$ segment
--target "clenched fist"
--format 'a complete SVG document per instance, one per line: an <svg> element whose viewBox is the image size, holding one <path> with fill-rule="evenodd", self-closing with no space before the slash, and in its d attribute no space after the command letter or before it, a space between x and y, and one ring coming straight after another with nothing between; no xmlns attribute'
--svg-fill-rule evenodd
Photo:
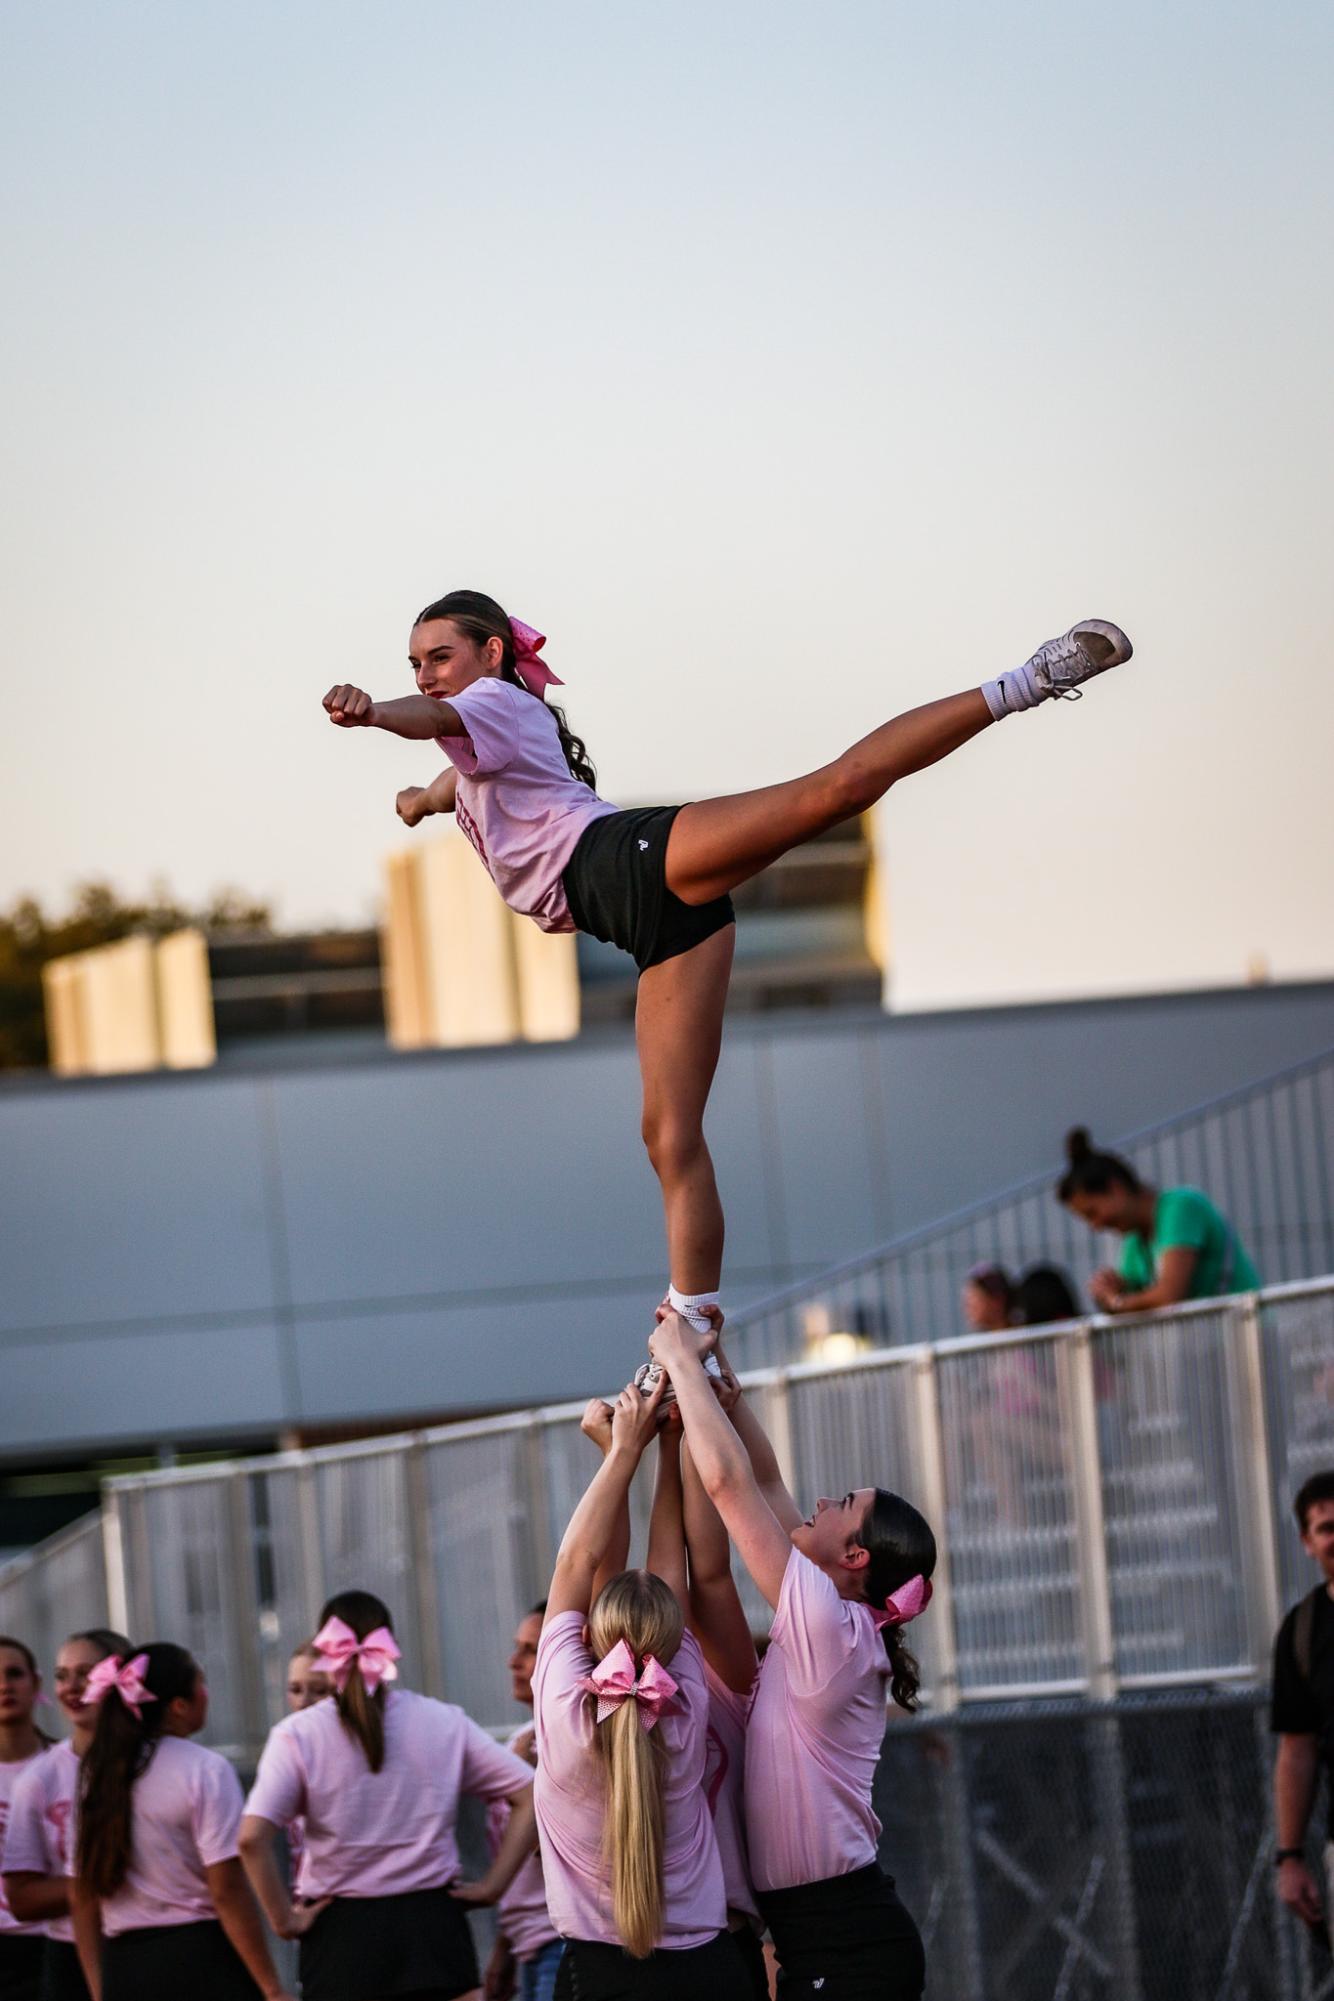
<svg viewBox="0 0 1334 2001"><path fill-rule="evenodd" d="M341 727L372 726L375 720L375 703L367 693L351 684L339 684L329 690L323 700L323 706L334 724Z"/></svg>

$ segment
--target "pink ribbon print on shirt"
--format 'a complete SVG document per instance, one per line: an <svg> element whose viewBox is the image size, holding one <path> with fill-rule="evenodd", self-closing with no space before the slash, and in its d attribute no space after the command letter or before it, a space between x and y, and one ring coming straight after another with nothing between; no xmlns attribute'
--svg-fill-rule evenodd
<svg viewBox="0 0 1334 2001"><path fill-rule="evenodd" d="M516 674L529 692L541 699L547 686L560 686L564 685L545 662L538 657L546 642L546 636L517 617L509 620L513 638Z"/></svg>
<svg viewBox="0 0 1334 2001"><path fill-rule="evenodd" d="M361 1640L343 1620L335 1616L330 1618L315 1636L313 1643L319 1654L318 1666L330 1675L338 1692L344 1691L354 1665L359 1667L367 1691L373 1694L382 1681L394 1681L398 1676L397 1662L401 1657L400 1649L387 1627L377 1627Z"/></svg>
<svg viewBox="0 0 1334 2001"><path fill-rule="evenodd" d="M599 1725L628 1700L634 1700L642 1728L650 1732L663 1714L671 1712L679 1686L652 1654L645 1656L642 1673L636 1675L635 1656L623 1638L587 1676L580 1677L577 1685L598 1698L596 1720Z"/></svg>

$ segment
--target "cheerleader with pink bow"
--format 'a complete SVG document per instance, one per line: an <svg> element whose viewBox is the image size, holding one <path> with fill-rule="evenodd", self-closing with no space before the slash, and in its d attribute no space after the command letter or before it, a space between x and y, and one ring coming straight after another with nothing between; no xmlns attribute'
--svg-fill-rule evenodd
<svg viewBox="0 0 1334 2001"><path fill-rule="evenodd" d="M97 1708L97 1724L80 1766L71 1857L71 1900L76 1944L93 2001L142 2001L145 1996L183 1996L196 2001L289 2001L268 1950L259 1913L237 1856L242 1790L231 1765L220 1754L190 1741L207 1721L208 1693L200 1667L186 1649L155 1642L126 1657L107 1656L90 1669L82 1701Z"/></svg>
<svg viewBox="0 0 1334 2001"><path fill-rule="evenodd" d="M923 1947L915 1925L877 1861L880 1824L872 1809L872 1789L886 1722L886 1690L907 1711L917 1706L918 1672L903 1629L929 1605L937 1545L928 1523L905 1499L884 1489L866 1486L820 1502L804 1520L782 1479L773 1451L744 1395L727 1415L702 1367L706 1339L670 1313L650 1336L650 1352L673 1384L693 1465L756 1585L776 1613L750 1708L745 1750L745 1799L749 1862L757 1899L780 1962L778 2001L919 2001L925 1978Z"/></svg>
<svg viewBox="0 0 1334 2001"><path fill-rule="evenodd" d="M686 1624L686 1569L679 1485L660 1482L651 1523L647 1570L619 1570L598 1590L599 1576L619 1541L630 1483L657 1422L664 1383L645 1396L629 1384L613 1406L610 1447L567 1527L556 1561L533 1679L538 1764L535 1793L550 1916L567 1945L555 1985L557 2001L748 2001L747 1973L729 1931L723 1871L705 1790L709 1703L702 1655Z"/></svg>
<svg viewBox="0 0 1334 2001"><path fill-rule="evenodd" d="M1082 683L1131 658L1130 642L1118 626L1086 619L999 678L903 714L806 776L738 794L676 806L621 811L599 797L588 752L545 691L559 680L542 657L545 636L481 593L459 589L425 607L413 624L408 651L417 694L379 701L349 683L330 688L322 704L335 726L380 728L404 738L438 742L449 767L426 786L400 790L396 808L407 825L451 811L509 905L551 932L583 931L630 952L639 971L636 1026L643 1090L642 1132L664 1199L670 1277L668 1304L703 1332L721 1280L724 1221L702 1122L718 1058L733 954L734 916L730 893L790 850L870 809L899 780L939 761L1003 717L1078 692ZM811 690L792 720L807 737L823 724L822 687L844 663L830 654L817 623L803 637ZM691 714L684 729L709 726Z"/></svg>
<svg viewBox="0 0 1334 2001"><path fill-rule="evenodd" d="M536 1843L531 1769L485 1734L461 1709L397 1686L400 1653L387 1607L372 1593L342 1591L325 1605L314 1641L320 1667L331 1677L335 1698L289 1715L270 1732L246 1806L239 1839L243 1860L270 1924L281 1937L300 1937L303 2001L447 2001L478 1986L478 1969L465 1909L498 1899ZM464 1794L488 1803L504 1799L511 1809L505 1835L483 1880L462 1881L456 1821ZM299 1816L305 1826L294 1897L277 1862L277 1834Z"/></svg>

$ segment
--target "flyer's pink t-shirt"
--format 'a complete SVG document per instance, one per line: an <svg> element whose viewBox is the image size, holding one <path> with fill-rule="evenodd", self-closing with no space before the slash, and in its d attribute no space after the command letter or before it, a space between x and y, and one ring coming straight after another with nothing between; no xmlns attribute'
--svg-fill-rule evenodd
<svg viewBox="0 0 1334 2001"><path fill-rule="evenodd" d="M574 1610L547 1618L540 1638L533 1681L538 1757L535 1796L550 1916L560 1936L587 1941L620 1944L612 1913L611 1876L602 1845L605 1810L604 1770L594 1740L595 1700L577 1685L597 1663L583 1640L584 1614ZM663 1664L679 1687L675 1713L661 1715L656 1727L666 1744L664 1871L665 1911L660 1948L689 1949L706 1943L726 1925L726 1898L717 1843L704 1792L708 1703L702 1656L692 1635L686 1633L674 1659Z"/></svg>
<svg viewBox="0 0 1334 2001"><path fill-rule="evenodd" d="M29 1758L10 1762L0 1762L0 1875L6 1866L14 1868L6 1859L8 1854L8 1830L14 1792L24 1774L30 1771L46 1754L44 1747ZM10 1910L0 1880L0 1935L45 1936L44 1926L40 1922L20 1923Z"/></svg>
<svg viewBox="0 0 1334 2001"><path fill-rule="evenodd" d="M237 1857L242 1804L241 1784L230 1764L218 1753L187 1739L167 1735L158 1740L146 1769L133 1781L131 1852L126 1880L114 1894L101 1900L101 1930L110 1938L133 1930L214 1920L218 1916L207 1886L207 1868ZM78 1808L76 1804L66 1865L67 1874L76 1874Z"/></svg>
<svg viewBox="0 0 1334 2001"><path fill-rule="evenodd" d="M3 1873L30 1873L49 1878L68 1874L69 1834L78 1782L79 1760L68 1741L62 1741L23 1766L12 1791L0 1865ZM56 1941L73 1943L73 1919L63 1916L43 1920L37 1928Z"/></svg>
<svg viewBox="0 0 1334 2001"><path fill-rule="evenodd" d="M864 1867L875 1860L881 1826L871 1807L872 1786L885 1729L886 1652L866 1606L843 1599L825 1572L794 1548L786 1566L769 1648L760 1667L747 1730L745 1803L749 1858L754 1886L762 1892L820 1881Z"/></svg>
<svg viewBox="0 0 1334 2001"><path fill-rule="evenodd" d="M744 1819L745 1750L749 1696L736 1693L705 1663L705 1673L709 1699L705 1777L705 1794L712 1815L722 1868L728 1909L760 1921L749 1870Z"/></svg>
<svg viewBox="0 0 1334 2001"><path fill-rule="evenodd" d="M547 1907L545 1882L540 1852L534 1852L522 1865L496 1907L498 1928L507 1940L516 1959L524 1962L558 1937ZM493 1858L500 1846L512 1811L507 1801L493 1803L488 1812L486 1833L489 1852ZM533 1729L533 1724L523 1724L514 1731L508 1741L510 1747Z"/></svg>
<svg viewBox="0 0 1334 2001"><path fill-rule="evenodd" d="M586 827L593 820L617 810L571 774L562 752L555 720L542 700L499 678L487 676L448 700L468 730L466 736L441 736L436 742L459 772L454 812L458 824L475 848L507 904L551 933L575 930L560 877Z"/></svg>
<svg viewBox="0 0 1334 2001"><path fill-rule="evenodd" d="M244 1811L284 1828L299 1814L305 1823L297 1889L302 1898L390 1896L447 1885L461 1873L456 1825L461 1795L469 1794L490 1803L532 1783L532 1769L496 1743L458 1707L394 1687L385 1692L385 1758L380 1772L371 1773L362 1747L342 1723L334 1700L285 1717L269 1734Z"/></svg>

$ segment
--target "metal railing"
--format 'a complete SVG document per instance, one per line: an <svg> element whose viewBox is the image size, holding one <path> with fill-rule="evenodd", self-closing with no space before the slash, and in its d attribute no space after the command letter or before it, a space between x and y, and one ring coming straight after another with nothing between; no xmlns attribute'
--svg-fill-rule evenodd
<svg viewBox="0 0 1334 2001"><path fill-rule="evenodd" d="M875 1481L897 1486L918 1501L941 1535L933 1612L919 1627L925 1683L935 1715L969 1704L1263 1679L1280 1610L1307 1585L1290 1508L1292 1492L1315 1467L1334 1463L1334 1277L1126 1321L1102 1320L885 1350L844 1365L759 1371L746 1379L799 1497ZM209 1670L211 1740L249 1760L280 1711L287 1653L310 1635L323 1597L353 1583L379 1592L395 1612L409 1683L458 1702L491 1728L513 1719L505 1665L515 1618L546 1589L559 1535L593 1468L573 1404L361 1444L115 1479L105 1485L103 1514L0 1572L0 1623L29 1637L47 1661L63 1632L108 1617L135 1637L165 1636L190 1646ZM647 1509L646 1475L631 1498L640 1529ZM742 1592L758 1621L763 1611L745 1579Z"/></svg>
<svg viewBox="0 0 1334 2001"><path fill-rule="evenodd" d="M800 1360L812 1335L847 1331L875 1344L930 1340L958 1324L960 1286L970 1265L991 1260L1013 1270L1044 1261L1064 1267L1082 1288L1097 1265L1109 1262L1109 1246L1055 1200L1056 1168L735 1313L729 1323L729 1346L736 1360L751 1368ZM1300 1280L1334 1269L1334 1049L1112 1144L1152 1186L1195 1185L1217 1200L1269 1284Z"/></svg>

